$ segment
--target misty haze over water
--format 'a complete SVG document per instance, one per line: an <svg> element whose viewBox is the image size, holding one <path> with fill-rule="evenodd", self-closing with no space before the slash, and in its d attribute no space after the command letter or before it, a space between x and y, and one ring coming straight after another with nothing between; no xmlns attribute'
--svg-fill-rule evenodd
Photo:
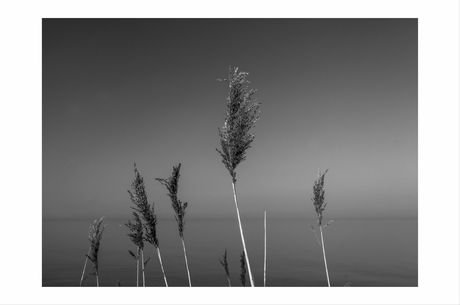
<svg viewBox="0 0 460 305"><path fill-rule="evenodd" d="M417 220L339 220L324 229L324 240L330 278L332 286L344 286L348 281L352 286L418 286ZM318 232L315 220L274 220L267 218L267 286L327 286L321 249L311 229L312 224ZM239 279L240 267L239 257L242 250L237 221L233 220L187 220L184 234L192 282L192 286L227 286L225 272L218 260L227 248L231 282L233 286L242 286ZM43 220L43 286L78 286L89 245L87 234L92 221ZM116 286L118 279L122 286L136 286L136 261L129 255L128 250L135 252L135 248L127 236L128 230L123 224L128 220L104 219L107 224L101 243L99 258L99 280L101 286ZM182 248L175 221L158 221L158 236L165 272L170 286L188 286L187 276ZM263 286L263 220L243 220L245 237L256 286ZM154 247L147 243L144 257L154 254L146 267L146 286L165 286ZM84 282L84 286L96 286L95 278L91 276ZM92 265L88 260L87 272L91 271Z"/></svg>

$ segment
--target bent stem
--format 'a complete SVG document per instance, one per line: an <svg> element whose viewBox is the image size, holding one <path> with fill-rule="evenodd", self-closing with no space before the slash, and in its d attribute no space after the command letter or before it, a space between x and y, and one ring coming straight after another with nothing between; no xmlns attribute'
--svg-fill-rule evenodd
<svg viewBox="0 0 460 305"><path fill-rule="evenodd" d="M321 241L323 254L324 259L325 267L327 278L328 285L330 288L330 283L327 264L326 258L324 245L323 234L322 227L320 226Z"/></svg>
<svg viewBox="0 0 460 305"><path fill-rule="evenodd" d="M185 260L187 272L188 276L189 286L192 287L191 285L191 281L189 269L188 262L187 258L185 244L183 236L181 239L182 241L183 248Z"/></svg>
<svg viewBox="0 0 460 305"><path fill-rule="evenodd" d="M248 253L246 248L243 230L241 221L240 216L238 205L236 187L235 182L232 182L233 190L234 197L237 214L240 232L243 248L245 255L246 262L249 275L250 282L252 287L254 287L254 282L249 261Z"/></svg>
<svg viewBox="0 0 460 305"><path fill-rule="evenodd" d="M165 284L167 288L168 286L168 285L164 270L161 257L160 250L159 246L157 247L156 248L160 264L164 278Z"/></svg>
<svg viewBox="0 0 460 305"><path fill-rule="evenodd" d="M91 248L91 246L89 249L86 257L84 266L82 275L80 283L79 287L80 286L81 288L84 278L84 276L87 264L89 253L90 255Z"/></svg>

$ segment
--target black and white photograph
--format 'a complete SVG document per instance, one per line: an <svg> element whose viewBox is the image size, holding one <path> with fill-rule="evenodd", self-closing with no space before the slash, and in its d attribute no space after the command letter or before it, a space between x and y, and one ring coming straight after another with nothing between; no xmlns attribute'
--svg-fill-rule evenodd
<svg viewBox="0 0 460 305"><path fill-rule="evenodd" d="M17 226L36 235L33 245L10 244L4 259L18 266L10 271L18 286L25 277L43 303L159 303L356 304L422 302L409 296L420 290L430 291L431 281L444 282L440 298L433 292L423 301L449 304L458 281L458 137L450 150L443 146L446 128L458 135L458 58L450 63L456 64L454 79L438 74L447 90L457 87L457 94L441 102L430 100L430 117L441 121L427 124L425 65L425 19L415 14L300 15L201 14L132 15L72 14L70 8L64 13L35 15L40 53L34 54L39 66L39 98L33 106L41 120L27 129L41 137L34 142L40 152L36 186L39 196L34 202L33 229L10 208L5 217L16 219L7 227ZM5 202L16 202L32 182L25 169L17 170L12 162L14 197ZM435 50L443 49L442 41L453 41L458 55L458 38L443 37L439 30ZM428 272L451 272L455 273L443 279ZM13 233L25 243L29 233ZM30 279L26 268L30 263L35 268ZM15 258L16 251L29 253ZM454 104L451 110L439 107ZM449 197L456 188L456 198Z"/></svg>
<svg viewBox="0 0 460 305"><path fill-rule="evenodd" d="M417 19L43 19L43 286L288 286L418 286L417 214Z"/></svg>

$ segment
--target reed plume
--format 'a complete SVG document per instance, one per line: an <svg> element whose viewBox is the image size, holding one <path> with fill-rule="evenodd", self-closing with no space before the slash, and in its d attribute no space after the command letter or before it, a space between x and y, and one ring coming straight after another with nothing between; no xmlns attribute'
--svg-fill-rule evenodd
<svg viewBox="0 0 460 305"><path fill-rule="evenodd" d="M245 287L246 281L246 272L247 272L246 268L245 259L245 255L244 251L243 251L240 256L240 267L241 265L240 279L243 287Z"/></svg>
<svg viewBox="0 0 460 305"><path fill-rule="evenodd" d="M246 151L251 145L255 136L250 131L255 125L259 118L260 114L259 108L260 104L256 101L252 102L252 98L256 90L248 90L246 85L250 82L246 80L248 73L244 72L238 72L238 68L232 70L230 66L229 71L229 78L220 80L228 82L229 86L229 93L226 101L227 109L223 127L218 129L221 147L221 149L216 149L220 155L223 163L231 175L234 198L241 238L247 264L251 286L254 287L254 281L250 266L249 258L245 243L243 230L241 222L238 204L236 188L236 168L240 163L246 159Z"/></svg>
<svg viewBox="0 0 460 305"><path fill-rule="evenodd" d="M226 274L227 279L229 287L231 287L230 277L229 273L227 257L227 249L225 249L222 260L220 258L219 261L224 269Z"/></svg>
<svg viewBox="0 0 460 305"><path fill-rule="evenodd" d="M189 285L191 288L191 281L186 251L183 232L184 232L185 220L186 209L188 205L187 201L183 203L177 196L178 188L178 182L180 177L180 173L181 163L179 163L178 166L173 166L173 171L171 176L167 179L156 178L162 185L166 186L168 192L168 196L170 197L173 209L175 213L175 219L178 225L179 235L181 239L183 248L186 266L188 277Z"/></svg>
<svg viewBox="0 0 460 305"><path fill-rule="evenodd" d="M166 287L168 285L163 266L161 256L159 244L156 234L156 230L157 220L156 216L154 212L154 202L151 204L148 203L147 195L143 179L134 162L134 170L135 176L134 180L131 184L131 190L128 190L129 195L133 205L131 208L140 215L143 221L144 235L144 240L152 244L155 248L157 252L165 283ZM143 262L142 269L146 268L145 267ZM142 255L143 257L143 253L141 250Z"/></svg>
<svg viewBox="0 0 460 305"><path fill-rule="evenodd" d="M131 223L129 220L125 225L129 228L130 232L127 234L136 247L136 255L130 250L128 250L130 255L136 260L137 264L137 274L136 283L139 288L139 266L140 252L143 251L144 247L143 225L138 213L134 212L133 213L135 223ZM145 277L144 270L142 270L143 276L143 285L145 288Z"/></svg>
<svg viewBox="0 0 460 305"><path fill-rule="evenodd" d="M95 220L92 226L89 227L89 231L88 236L90 243L90 248L86 256L85 263L82 276L80 283L80 288L82 285L84 280L90 275L96 276L97 287L99 287L99 269L98 254L103 232L106 226L107 225L101 226L104 218L103 216L99 220ZM84 275L86 267L87 262L88 258L93 264L93 270L85 276Z"/></svg>
<svg viewBox="0 0 460 305"><path fill-rule="evenodd" d="M325 195L324 183L325 175L328 171L327 168L323 174L318 169L318 175L314 182L313 189L313 198L311 199L314 205L317 216L317 220L320 231L321 241L320 246L321 244L322 249L324 262L328 285L330 288L330 282L324 245L323 233L323 229L334 221L333 219L328 223L322 227L322 220L323 216L322 214L325 209L327 202L324 201ZM315 236L316 238L316 234L314 230ZM317 237L318 243L319 241Z"/></svg>

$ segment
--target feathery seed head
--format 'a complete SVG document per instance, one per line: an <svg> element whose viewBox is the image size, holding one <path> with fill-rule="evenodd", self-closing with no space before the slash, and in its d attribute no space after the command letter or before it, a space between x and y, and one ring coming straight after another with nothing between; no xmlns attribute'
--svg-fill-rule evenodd
<svg viewBox="0 0 460 305"><path fill-rule="evenodd" d="M134 224L129 221L125 225L129 228L130 232L130 233L127 234L128 236L134 244L142 250L144 247L143 227L142 222L139 216L136 212L132 212L135 220Z"/></svg>
<svg viewBox="0 0 460 305"><path fill-rule="evenodd" d="M219 79L217 80L229 82L229 95L226 102L227 106L227 110L223 127L218 129L221 146L221 150L216 149L222 158L222 161L232 177L234 184L236 181L236 174L235 170L239 163L246 159L246 152L254 139L254 135L249 131L254 127L260 116L259 104L256 100L251 104L252 97L256 90L248 90L246 84L250 83L246 79L248 72L239 72L237 67L233 72L230 66L228 79Z"/></svg>
<svg viewBox="0 0 460 305"><path fill-rule="evenodd" d="M91 246L91 248L90 255L87 256L89 259L93 264L93 270L92 274L97 276L98 272L98 253L103 232L106 226L101 227L104 217L102 217L98 220L96 219L93 224L93 225L89 227L89 239Z"/></svg>
<svg viewBox="0 0 460 305"><path fill-rule="evenodd" d="M178 186L178 182L180 177L180 173L181 163L179 163L178 166L173 166L173 171L171 176L167 179L156 178L155 180L159 181L162 185L166 186L169 193L168 194L171 200L172 206L174 210L175 214L175 218L178 225L180 237L183 237L183 232L185 224L185 219L186 209L188 205L188 202L182 203L181 200L177 198Z"/></svg>
<svg viewBox="0 0 460 305"><path fill-rule="evenodd" d="M158 248L158 240L156 234L156 228L157 220L156 216L154 212L154 202L150 205L148 201L144 183L143 178L140 173L137 169L135 162L134 167L135 176L134 180L131 184L131 190L127 190L130 195L130 198L133 204L131 207L135 212L139 213L141 217L144 221L143 226L145 231L144 240L149 242L157 248Z"/></svg>
<svg viewBox="0 0 460 305"><path fill-rule="evenodd" d="M159 247L159 242L156 233L157 218L154 212L154 204L153 201L151 205L147 204L147 210L144 218L144 215L143 218L145 222L144 224L143 224L145 232L145 236L144 240L147 241L153 245L157 248Z"/></svg>
<svg viewBox="0 0 460 305"><path fill-rule="evenodd" d="M314 182L313 189L313 198L311 198L312 201L314 205L316 213L317 213L318 221L319 226L321 226L322 220L322 213L324 210L327 203L325 203L324 199L325 195L324 182L325 175L328 171L328 169L326 169L323 174L321 171L318 171L318 175Z"/></svg>

